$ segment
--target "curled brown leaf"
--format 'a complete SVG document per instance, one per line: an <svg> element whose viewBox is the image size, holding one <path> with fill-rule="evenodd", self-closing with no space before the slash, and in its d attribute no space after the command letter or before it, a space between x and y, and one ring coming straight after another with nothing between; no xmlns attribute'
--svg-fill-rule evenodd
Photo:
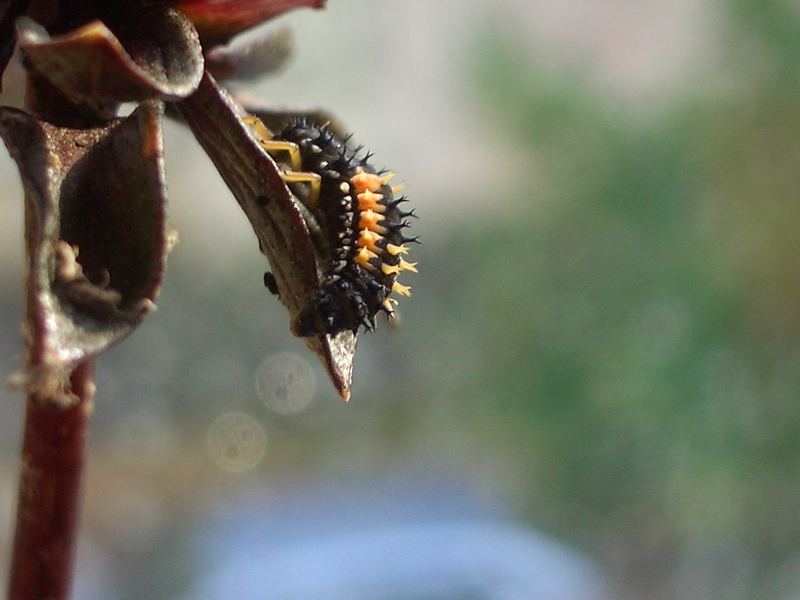
<svg viewBox="0 0 800 600"><path fill-rule="evenodd" d="M163 276L167 249L161 120L161 103L146 102L127 118L113 121L102 127L81 130L57 127L12 108L0 108L0 133L20 171L25 192L27 271L26 328L29 344L28 364L33 385L43 385L51 375L67 372L71 367L126 337L151 310Z"/></svg>
<svg viewBox="0 0 800 600"><path fill-rule="evenodd" d="M18 44L30 67L47 79L72 101L89 103L140 101L157 98L174 99L183 98L195 90L202 75L203 61L202 51L195 28L179 11L167 8L128 14L127 22L113 31L104 22L97 20L62 35L51 37L45 29L29 18L20 18L17 25Z"/></svg>

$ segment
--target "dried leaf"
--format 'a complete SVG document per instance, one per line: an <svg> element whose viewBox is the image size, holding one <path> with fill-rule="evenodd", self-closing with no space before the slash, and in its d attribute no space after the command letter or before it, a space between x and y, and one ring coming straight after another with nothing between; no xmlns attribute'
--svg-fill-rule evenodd
<svg viewBox="0 0 800 600"><path fill-rule="evenodd" d="M197 33L189 21L179 12L172 9L161 9L133 12L115 34L102 21L94 21L68 33L54 37L50 36L45 29L29 18L18 19L17 32L20 47L30 66L46 78L72 100L79 102L116 102L139 101L157 98L184 98L196 89L203 72L203 57Z"/></svg>
<svg viewBox="0 0 800 600"><path fill-rule="evenodd" d="M299 204L281 178L278 166L255 139L248 126L242 122L243 111L216 83L210 75L206 74L196 93L176 106L213 162L249 219L273 272L281 300L293 319L311 299L318 288L320 276L313 244ZM353 362L357 338L352 332L344 332L334 336L319 336L315 338L304 338L309 348L319 356L338 391L345 399L349 397Z"/></svg>
<svg viewBox="0 0 800 600"><path fill-rule="evenodd" d="M25 190L26 245L28 258L26 333L29 337L32 385L42 385L50 376L64 371L126 337L151 310L163 276L167 246L165 226L165 194L160 103L144 103L127 119L113 121L103 127L83 130L55 127L16 109L0 108L0 134L18 165Z"/></svg>
<svg viewBox="0 0 800 600"><path fill-rule="evenodd" d="M206 54L206 67L217 80L251 80L275 71L283 67L289 58L293 48L293 38L290 29L282 27L275 29L267 29L258 36L246 43L238 43L234 41L232 45L215 47Z"/></svg>

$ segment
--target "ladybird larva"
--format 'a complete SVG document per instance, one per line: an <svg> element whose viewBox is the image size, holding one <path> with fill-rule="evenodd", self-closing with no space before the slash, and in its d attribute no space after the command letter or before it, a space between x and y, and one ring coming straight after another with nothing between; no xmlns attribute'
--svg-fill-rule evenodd
<svg viewBox="0 0 800 600"><path fill-rule="evenodd" d="M406 196L395 197L400 188L389 185L394 173L375 169L370 163L370 154L359 157L360 148L352 150L325 127L304 121L293 122L273 137L261 123L252 119L251 123L266 151L287 162L284 179L298 190L297 194L313 217L313 229L318 230L318 252L322 274L319 285L311 301L299 313L292 323L293 334L302 337L337 333L348 330L355 332L363 325L369 331L374 330L376 314L381 311L392 317L397 300L392 295L410 296L410 288L396 281L400 271L417 271L416 264L406 260L408 244L418 239L404 235L414 211L404 211L400 206L407 202Z"/></svg>

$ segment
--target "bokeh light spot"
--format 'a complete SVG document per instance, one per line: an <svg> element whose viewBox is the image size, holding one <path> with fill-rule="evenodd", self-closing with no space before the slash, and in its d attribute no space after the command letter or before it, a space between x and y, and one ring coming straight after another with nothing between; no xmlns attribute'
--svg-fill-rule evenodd
<svg viewBox="0 0 800 600"><path fill-rule="evenodd" d="M308 362L301 357L292 353L280 353L266 357L256 371L255 380L256 391L259 397L269 409L279 414L285 415L300 412L309 407L315 394L316 384L314 374Z"/></svg>
<svg viewBox="0 0 800 600"><path fill-rule="evenodd" d="M247 471L258 465L263 458L266 450L267 435L261 424L252 417L243 413L229 412L221 415L214 420L209 428L207 436L207 444L209 455L213 462L222 469L231 472L239 473Z"/></svg>

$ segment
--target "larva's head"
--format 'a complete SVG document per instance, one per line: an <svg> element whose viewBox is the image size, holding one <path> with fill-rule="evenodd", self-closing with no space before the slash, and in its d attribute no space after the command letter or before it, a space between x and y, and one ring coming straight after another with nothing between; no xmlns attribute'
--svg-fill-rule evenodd
<svg viewBox="0 0 800 600"><path fill-rule="evenodd" d="M300 313L294 320L292 324L292 332L298 337L309 337L328 334L334 335L340 332L349 330L355 332L362 324L372 329L372 319L368 306L361 293L357 290L346 280L341 277L322 286L314 298Z"/></svg>

